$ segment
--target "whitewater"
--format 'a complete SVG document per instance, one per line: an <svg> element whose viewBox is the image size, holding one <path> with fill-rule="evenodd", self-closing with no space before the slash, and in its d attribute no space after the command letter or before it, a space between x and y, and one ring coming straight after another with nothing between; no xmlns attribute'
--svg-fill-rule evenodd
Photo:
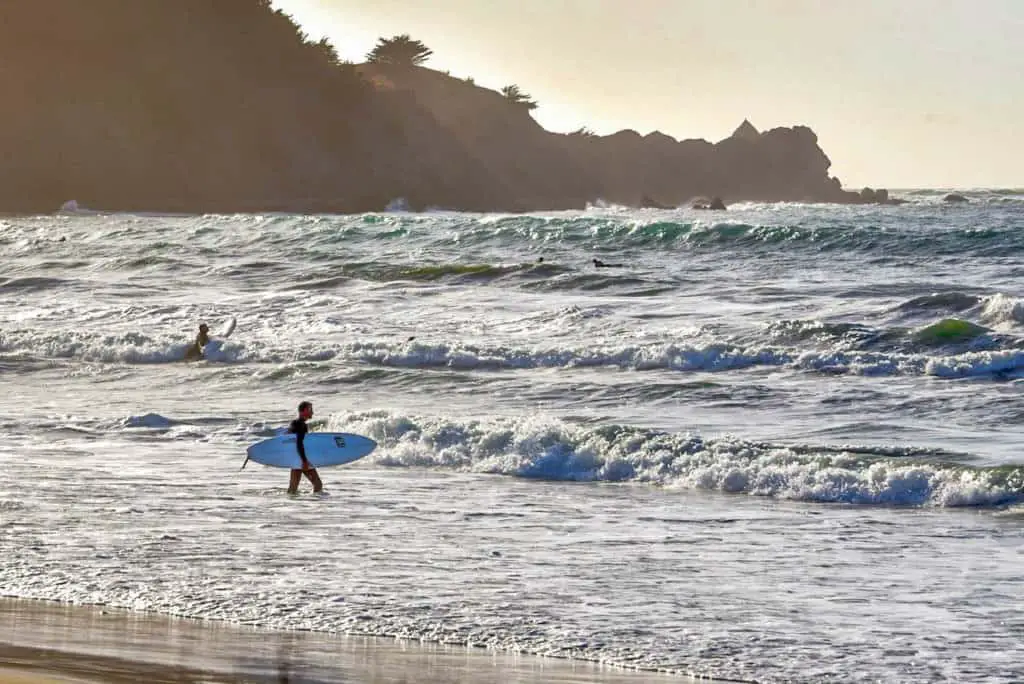
<svg viewBox="0 0 1024 684"><path fill-rule="evenodd" d="M1014 682L1024 680L1024 461L1019 430L1024 416L1024 189L967 191L967 205L945 205L940 191L912 191L905 206L740 204L725 212L595 208L519 215L387 212L361 215L156 215L73 212L0 220L0 595L151 611L284 630L380 635L598 661L627 668L755 682ZM380 442L377 452L355 465L321 471L328 496L286 495L287 472L243 463L245 447L285 427L301 399L315 402L313 429L362 433ZM233 319L238 327L197 363L182 360L202 321L216 331Z"/></svg>

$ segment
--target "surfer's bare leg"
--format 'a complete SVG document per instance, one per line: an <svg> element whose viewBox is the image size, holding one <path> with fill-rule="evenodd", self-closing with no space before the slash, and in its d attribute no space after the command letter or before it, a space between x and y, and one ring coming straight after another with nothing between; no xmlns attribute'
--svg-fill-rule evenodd
<svg viewBox="0 0 1024 684"><path fill-rule="evenodd" d="M315 467L305 471L304 471L306 476L313 485L314 489L314 493L321 492L323 488L322 482Z"/></svg>
<svg viewBox="0 0 1024 684"><path fill-rule="evenodd" d="M290 478L288 492L289 494L293 494L297 493L298 487L301 480L302 471L298 469L292 469L290 472Z"/></svg>

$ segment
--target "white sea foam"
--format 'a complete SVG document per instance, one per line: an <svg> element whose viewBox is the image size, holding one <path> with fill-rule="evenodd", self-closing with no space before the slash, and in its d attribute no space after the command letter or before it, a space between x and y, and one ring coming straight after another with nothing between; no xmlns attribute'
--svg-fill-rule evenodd
<svg viewBox="0 0 1024 684"><path fill-rule="evenodd" d="M1001 505L1024 498L1024 468L1009 475L999 470L977 469L951 463L921 462L920 455L899 457L901 450L850 447L846 450L820 450L760 444L734 438L706 439L693 435L624 428L584 428L541 417L476 421L377 413L331 416L327 429L361 432L379 441L382 448L372 456L374 463L392 467L431 467L550 480L651 483L659 486L714 490L805 501L859 504L960 506Z"/></svg>
<svg viewBox="0 0 1024 684"><path fill-rule="evenodd" d="M460 370L482 370L607 367L640 371L664 370L683 372L729 372L755 367L774 367L866 376L923 375L954 378L1014 373L1024 367L1024 351L1016 349L966 352L946 355L838 350L799 350L794 348L745 346L727 343L597 345L590 347L536 345L532 347L501 346L472 343L366 341L345 343L311 342L301 338L286 346L259 340L215 340L207 347L204 360L217 363L256 363L321 362L356 363L399 368L448 368ZM0 352L44 359L75 359L92 362L139 364L160 364L182 362L188 345L178 337L155 337L132 333L113 335L70 332L58 333L15 331L0 334Z"/></svg>
<svg viewBox="0 0 1024 684"><path fill-rule="evenodd" d="M982 299L981 319L993 325L1001 325L1005 327L1012 327L1024 322L1024 300L1001 293L997 293Z"/></svg>
<svg viewBox="0 0 1024 684"><path fill-rule="evenodd" d="M92 362L140 364L159 364L185 361L186 352L191 343L181 341L181 337L173 338L153 337L138 333L113 334L80 333L71 331L54 333L21 330L9 332L0 332L0 353L17 354L38 358L61 359L73 359ZM248 359L245 345L213 340L205 356L206 360L218 362L239 362Z"/></svg>

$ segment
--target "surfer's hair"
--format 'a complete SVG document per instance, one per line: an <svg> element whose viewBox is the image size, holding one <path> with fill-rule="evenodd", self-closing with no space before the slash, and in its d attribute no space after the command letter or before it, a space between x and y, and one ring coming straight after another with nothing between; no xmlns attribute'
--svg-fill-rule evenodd
<svg viewBox="0 0 1024 684"><path fill-rule="evenodd" d="M298 412L301 413L308 408L312 408L312 403L308 401L303 401L298 404Z"/></svg>

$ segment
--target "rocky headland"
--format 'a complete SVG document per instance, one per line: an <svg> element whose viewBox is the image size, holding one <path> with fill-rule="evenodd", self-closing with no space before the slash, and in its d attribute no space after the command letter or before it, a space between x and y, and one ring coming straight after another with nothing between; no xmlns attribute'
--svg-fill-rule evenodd
<svg viewBox="0 0 1024 684"><path fill-rule="evenodd" d="M0 213L50 213L71 199L83 207L117 211L226 212L244 211L349 212L380 210L399 197L410 208L512 211L581 208L597 200L633 206L676 207L712 201L891 202L885 190L844 191L813 131L804 125L760 131L746 120L725 140L676 139L658 132L643 135L629 129L601 137L584 130L568 134L548 132L531 117L532 103L519 92L497 92L416 64L378 60L359 65L342 63L330 43L310 41L287 15L273 9L268 0L181 0L147 3L118 0L38 0L10 4L0 27L0 89L7 97L0 111Z"/></svg>

